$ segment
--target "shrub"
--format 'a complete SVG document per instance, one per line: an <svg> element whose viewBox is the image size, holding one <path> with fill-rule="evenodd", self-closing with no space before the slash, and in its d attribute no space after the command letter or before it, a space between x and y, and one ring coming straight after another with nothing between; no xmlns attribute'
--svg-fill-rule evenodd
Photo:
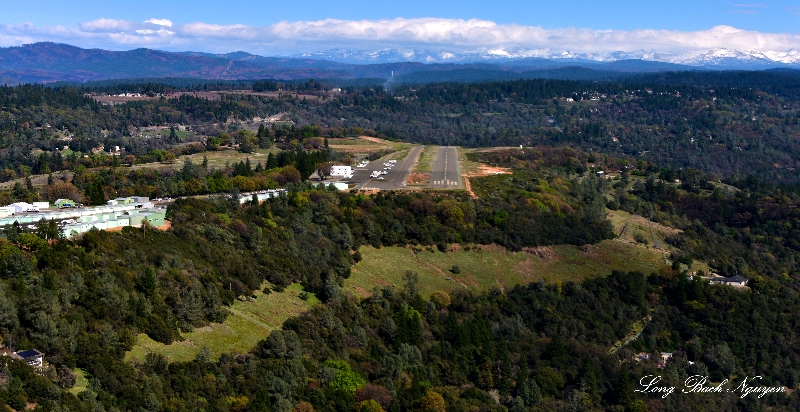
<svg viewBox="0 0 800 412"><path fill-rule="evenodd" d="M436 305L437 309L445 308L450 306L452 300L450 296L447 292L441 291L435 291L431 296L430 301Z"/></svg>

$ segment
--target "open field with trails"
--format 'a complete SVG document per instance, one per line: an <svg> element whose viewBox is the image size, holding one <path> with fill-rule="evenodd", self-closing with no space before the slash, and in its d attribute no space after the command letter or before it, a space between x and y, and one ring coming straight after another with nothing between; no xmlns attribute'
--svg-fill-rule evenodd
<svg viewBox="0 0 800 412"><path fill-rule="evenodd" d="M359 296L369 296L372 288L388 286L403 288L403 274L408 270L418 272L420 292L426 298L434 291L472 290L479 293L496 287L502 289L542 280L550 283L572 281L607 275L613 270L638 271L649 274L665 266L661 254L655 247L636 243L627 239L625 234L624 238L606 240L594 245L579 246L561 245L525 249L516 253L495 245L452 245L446 254L433 248L417 247L385 247L378 249L366 246L361 248L362 261L353 267L351 277L345 281L345 288ZM294 284L281 293L264 294L260 291L255 292L256 298L251 302L237 300L230 309L231 313L224 323L209 325L183 335L184 341L166 345L154 341L145 334L139 334L136 346L126 356L127 361L142 361L148 352L164 353L172 362L192 360L203 347L208 347L215 359L225 352L247 352L290 317L305 311L319 301L312 294L305 302L298 297L302 290L299 284ZM616 211L608 213L616 228L641 225L640 217ZM676 229L654 224L659 237ZM451 271L454 265L458 266L458 274Z"/></svg>
<svg viewBox="0 0 800 412"><path fill-rule="evenodd" d="M301 300L299 296L302 291L300 284L293 284L280 293L274 292L267 295L260 291L254 291L255 298L250 302L237 300L229 309L231 313L223 324L213 323L182 335L185 340L167 345L152 340L145 333L140 333L137 338L137 343L131 351L126 354L125 360L136 362L143 361L147 353L154 352L163 354L171 361L188 361L193 359L203 347L208 347L211 351L213 359L218 359L221 354L233 352L243 353L249 351L261 340L266 338L272 330L279 329L286 320L303 312L320 301L310 293L306 301Z"/></svg>
<svg viewBox="0 0 800 412"><path fill-rule="evenodd" d="M659 270L664 264L659 251L654 248L619 240L606 240L595 245L582 246L560 245L511 252L499 246L489 245L471 245L468 251L460 245L453 245L452 250L446 253L418 247L385 247L378 249L366 246L360 249L363 260L353 268L351 277L345 281L346 288L361 296L367 296L373 287L394 286L402 289L403 282L402 278L407 269L419 273L421 294L426 297L436 290L468 289L475 291L483 291L495 287L508 288L518 284L527 284L541 279L547 282L566 281L578 281L586 278L608 275L612 270L639 271L648 274ZM459 267L460 273L450 272L455 264Z"/></svg>
<svg viewBox="0 0 800 412"><path fill-rule="evenodd" d="M619 210L613 211L607 209L607 217L612 224L614 232L618 235L617 240L632 243L636 243L635 238L639 235L647 240L647 244L652 248L654 244L653 237L658 245L666 250L669 254L678 250L664 240L668 236L681 233L680 230L653 222L652 223L652 234L648 219ZM711 271L710 267L705 262L694 260L692 265L689 271L696 271L701 270L707 273Z"/></svg>

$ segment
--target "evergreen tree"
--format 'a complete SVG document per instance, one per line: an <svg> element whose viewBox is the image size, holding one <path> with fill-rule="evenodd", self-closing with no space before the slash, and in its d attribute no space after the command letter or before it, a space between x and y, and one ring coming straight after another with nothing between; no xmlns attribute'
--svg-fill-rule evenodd
<svg viewBox="0 0 800 412"><path fill-rule="evenodd" d="M266 164L266 169L268 170L273 169L279 167L279 165L275 155L273 153L269 153L268 156Z"/></svg>

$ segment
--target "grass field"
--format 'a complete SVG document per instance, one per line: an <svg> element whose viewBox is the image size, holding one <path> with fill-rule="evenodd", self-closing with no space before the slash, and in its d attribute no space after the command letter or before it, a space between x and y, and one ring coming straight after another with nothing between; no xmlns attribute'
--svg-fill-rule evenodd
<svg viewBox="0 0 800 412"><path fill-rule="evenodd" d="M88 379L85 372L81 368L77 368L73 371L76 376L76 382L73 387L68 389L68 393L69 392L76 396L85 390L88 386Z"/></svg>
<svg viewBox="0 0 800 412"><path fill-rule="evenodd" d="M400 150L409 148L411 144L399 142L395 142L382 139L368 137L357 137L353 138L328 138L329 147L335 150L338 150L350 152L357 152L361 151L366 152L371 152L381 150Z"/></svg>
<svg viewBox="0 0 800 412"><path fill-rule="evenodd" d="M436 154L438 146L424 146L423 151L417 163L412 171L415 172L427 173L431 172L432 167Z"/></svg>
<svg viewBox="0 0 800 412"><path fill-rule="evenodd" d="M236 301L230 309L231 313L222 325L214 323L183 335L184 340L167 345L152 340L145 334L139 334L136 346L126 354L126 361L142 361L147 353L154 352L163 354L171 361L191 361L203 347L208 347L211 351L213 359L218 359L221 354L233 352L242 353L249 351L261 340L267 337L270 331L280 328L285 320L301 313L320 301L310 293L306 302L298 297L303 291L299 284L293 284L281 293L274 292L266 296L260 290L253 293L257 296L252 302Z"/></svg>
<svg viewBox="0 0 800 412"><path fill-rule="evenodd" d="M542 279L548 282L573 280L578 281L586 278L608 275L613 270L637 270L647 274L657 270L664 265L659 251L654 248L618 240L606 240L598 244L582 247L566 245L539 248L522 252L511 252L499 246L471 246L469 252L457 246L457 251L444 252L423 250L417 251L410 247L386 247L379 249L364 246L360 250L363 260L354 267L351 277L345 281L346 288L362 296L366 296L374 286L395 286L402 289L403 282L402 277L407 269L419 273L421 294L426 297L436 290L470 289L476 291L489 289L493 287L507 288L517 284L526 284ZM458 265L460 273L451 273L452 265Z"/></svg>
<svg viewBox="0 0 800 412"><path fill-rule="evenodd" d="M220 168L224 167L227 163L232 164L244 161L249 158L253 169L260 162L265 165L269 152L278 153L280 150L274 147L270 149L258 149L253 153L242 153L236 150L229 150L211 151L189 155L180 156L171 164L166 164L157 162L153 163L139 164L132 167L135 169L145 168L150 169L164 169L168 168L181 169L188 158L195 164L202 164L204 156L208 159L208 164L209 168L215 167Z"/></svg>

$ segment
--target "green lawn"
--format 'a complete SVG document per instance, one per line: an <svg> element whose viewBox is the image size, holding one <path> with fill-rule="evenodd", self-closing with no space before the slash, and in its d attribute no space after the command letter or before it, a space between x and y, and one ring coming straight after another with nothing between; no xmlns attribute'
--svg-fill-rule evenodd
<svg viewBox="0 0 800 412"><path fill-rule="evenodd" d="M156 342L143 333L138 336L137 345L125 355L127 361L142 361L147 353L153 352L162 354L172 361L191 361L203 347L208 347L212 353L212 357L216 359L223 353L237 352L242 353L249 351L261 340L267 337L270 331L280 328L284 321L305 311L319 301L311 292L305 302L298 297L303 291L299 284L294 284L281 293L273 292L267 296L260 291L255 292L256 297L252 302L236 301L230 309L231 313L223 324L213 323L183 335L184 340L167 345Z"/></svg>
<svg viewBox="0 0 800 412"><path fill-rule="evenodd" d="M73 387L68 389L68 392L72 393L73 395L77 395L84 391L88 386L88 379L86 375L85 371L77 367L73 372L75 373L76 377L76 382Z"/></svg>
<svg viewBox="0 0 800 412"><path fill-rule="evenodd" d="M498 287L505 288L520 284L526 284L542 279L548 282L573 280L578 281L586 278L607 275L613 270L639 271L648 274L658 270L663 264L660 253L654 248L616 240L606 240L598 244L584 247L561 245L520 252L511 252L499 246L472 246L469 251L463 249L446 253L410 247L386 247L378 249L366 246L360 249L363 260L353 268L351 277L345 281L346 288L362 296L366 296L374 286L394 286L402 289L402 276L408 269L419 273L421 293L426 296L437 290L471 289L477 291ZM454 264L460 268L460 274L450 272Z"/></svg>

